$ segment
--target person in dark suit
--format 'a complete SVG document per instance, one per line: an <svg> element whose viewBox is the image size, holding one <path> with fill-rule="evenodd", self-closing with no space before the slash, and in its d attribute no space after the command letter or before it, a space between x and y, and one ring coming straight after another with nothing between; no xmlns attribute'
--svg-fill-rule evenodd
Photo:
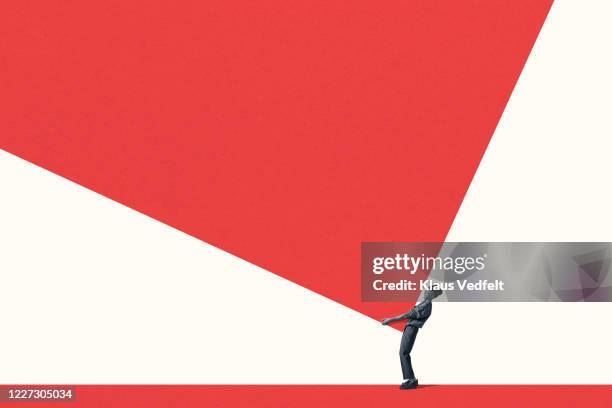
<svg viewBox="0 0 612 408"><path fill-rule="evenodd" d="M418 381L416 378L412 367L410 353L414 344L418 330L422 327L430 316L432 311L432 300L442 294L442 290L429 290L422 293L421 298L423 300L416 304L411 310L404 314L390 318L385 318L382 322L383 326L394 322L409 319L404 328L400 346L400 360L404 380L399 389L414 389L418 387Z"/></svg>

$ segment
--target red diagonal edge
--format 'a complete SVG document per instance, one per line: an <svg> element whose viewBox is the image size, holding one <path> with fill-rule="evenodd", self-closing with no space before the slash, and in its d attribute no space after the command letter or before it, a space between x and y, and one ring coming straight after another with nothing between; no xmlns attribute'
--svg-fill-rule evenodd
<svg viewBox="0 0 612 408"><path fill-rule="evenodd" d="M150 2L125 0L100 2L4 2L0 7L1 99L0 148L32 162L370 316L377 318L408 306L360 302L359 255L361 241L441 241L445 237L547 13L552 1L389 1L207 1Z"/></svg>

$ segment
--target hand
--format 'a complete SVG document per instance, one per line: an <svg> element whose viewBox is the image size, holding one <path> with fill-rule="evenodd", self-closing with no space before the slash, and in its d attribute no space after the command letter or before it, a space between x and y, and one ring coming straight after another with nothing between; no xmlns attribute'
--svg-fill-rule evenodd
<svg viewBox="0 0 612 408"><path fill-rule="evenodd" d="M382 325L387 325L393 321L391 318L385 318L384 320L383 318Z"/></svg>

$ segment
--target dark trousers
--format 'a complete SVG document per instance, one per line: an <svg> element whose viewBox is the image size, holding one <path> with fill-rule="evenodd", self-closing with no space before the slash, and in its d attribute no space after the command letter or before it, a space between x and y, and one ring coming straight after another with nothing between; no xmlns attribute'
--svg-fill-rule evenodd
<svg viewBox="0 0 612 408"><path fill-rule="evenodd" d="M406 326L403 332L400 345L400 360L404 379L414 379L415 375L412 367L410 353L413 347L416 337L419 328L412 326Z"/></svg>

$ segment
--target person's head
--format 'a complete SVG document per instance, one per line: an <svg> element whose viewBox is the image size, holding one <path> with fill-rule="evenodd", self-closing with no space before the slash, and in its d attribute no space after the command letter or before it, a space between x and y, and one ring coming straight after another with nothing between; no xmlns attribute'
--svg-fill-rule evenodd
<svg viewBox="0 0 612 408"><path fill-rule="evenodd" d="M433 289L431 290L426 290L423 296L424 301L430 301L441 295L443 292L442 290L438 289Z"/></svg>

